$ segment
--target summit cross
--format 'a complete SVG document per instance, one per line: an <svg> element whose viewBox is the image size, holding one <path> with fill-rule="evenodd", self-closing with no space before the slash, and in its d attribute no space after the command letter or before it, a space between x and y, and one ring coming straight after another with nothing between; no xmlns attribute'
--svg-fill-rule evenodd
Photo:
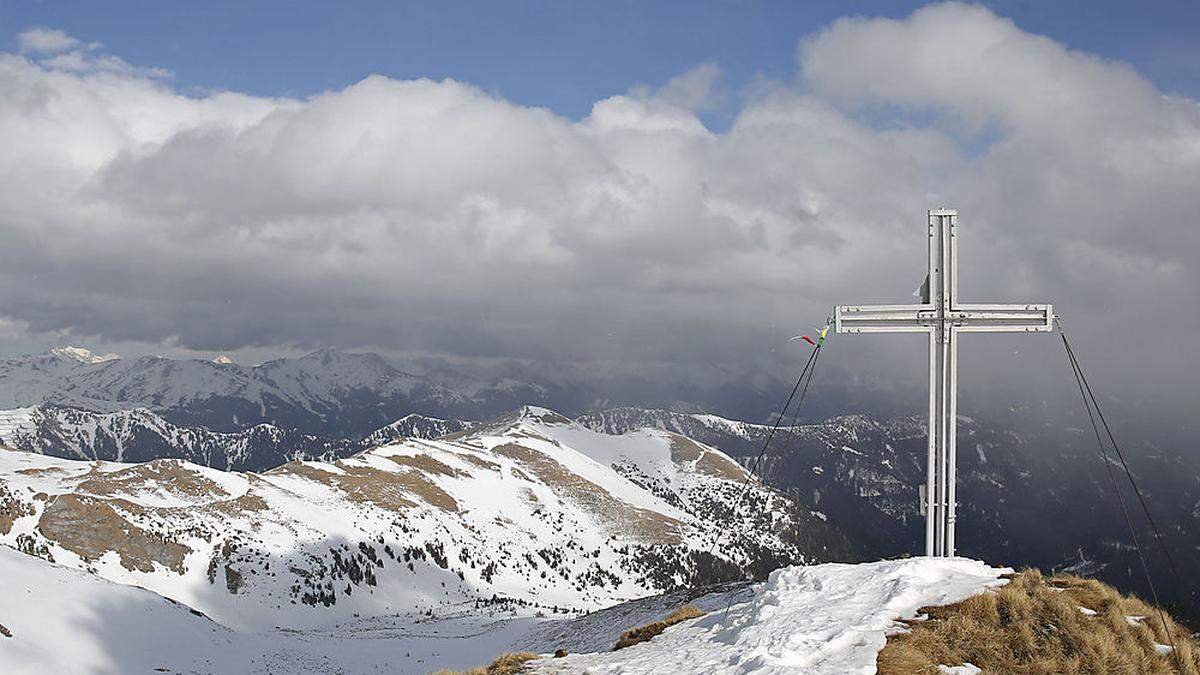
<svg viewBox="0 0 1200 675"><path fill-rule="evenodd" d="M839 305L835 310L835 330L839 333L928 332L929 408L927 482L920 500L926 520L926 556L950 557L955 555L956 485L957 348L960 332L1048 332L1053 330L1054 315L1051 304L964 304L957 300L957 210L936 209L928 211L928 275L921 291L921 305Z"/></svg>

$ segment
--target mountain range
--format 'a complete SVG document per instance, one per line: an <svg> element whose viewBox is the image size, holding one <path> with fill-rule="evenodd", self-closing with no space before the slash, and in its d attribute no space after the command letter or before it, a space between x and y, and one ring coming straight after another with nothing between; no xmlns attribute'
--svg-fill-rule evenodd
<svg viewBox="0 0 1200 675"><path fill-rule="evenodd" d="M225 472L175 459L134 464L60 459L16 450L0 451L0 543L55 564L85 571L115 582L140 586L193 608L226 626L250 630L331 625L363 615L405 615L414 621L472 606L519 607L548 614L575 613L658 592L765 574L780 566L847 556L845 541L822 519L780 493L747 478L745 471L724 453L675 433L644 429L616 435L597 432L547 409L526 407L511 415L436 440L406 439L333 461L292 461L260 473Z"/></svg>
<svg viewBox="0 0 1200 675"><path fill-rule="evenodd" d="M558 408L583 426L605 434L624 434L647 428L679 434L720 450L746 467L752 466L764 443L783 382L757 379L714 396L724 380L708 372L671 389L654 383L667 380L663 372L602 371L588 365L552 368L542 364L454 364L431 358L399 360L327 350L255 366L150 357L128 360L67 347L48 354L0 360L0 423L0 443L59 458L130 462L173 457L204 467L265 473L295 461L337 462L403 439L428 439L482 429L487 421L529 403ZM1050 399L1031 406L992 407L986 415L959 418L960 551L978 558L1096 575L1122 588L1148 594L1112 488L1088 431L1061 422L1069 402ZM873 404L879 393L835 394L813 410L861 409L807 424L785 423L757 468L766 482L829 526L848 556L869 559L920 552L924 525L916 493L925 473L925 420ZM1113 421L1144 439L1126 447L1131 466L1180 567L1200 567L1200 542L1194 524L1200 516L1200 466L1186 431L1169 433L1168 425L1148 415L1156 406L1125 401L1129 414ZM1176 579L1162 554L1151 547L1148 560L1165 603L1189 615L1188 596L1200 603L1186 580ZM724 410L747 410L740 420ZM1142 542L1153 544L1143 524Z"/></svg>
<svg viewBox="0 0 1200 675"><path fill-rule="evenodd" d="M262 423L324 437L361 437L412 412L439 418L488 419L525 405L548 405L569 414L627 403L663 407L729 408L728 413L769 408L772 388L757 380L739 382L737 375L716 368L706 371L663 364L625 364L549 363L509 360L493 363L455 363L432 357L388 358L372 353L350 353L326 348L298 358L282 358L247 367L227 360L177 359L153 356L126 359L110 354L98 356L81 347L57 348L45 354L0 359L0 409L28 408L48 403L97 412L146 408L174 425L234 433Z"/></svg>
<svg viewBox="0 0 1200 675"><path fill-rule="evenodd" d="M167 458L184 459L200 465L232 471L263 471L293 460L330 460L344 457L403 438L432 438L468 428L471 422L434 418L412 413L381 427L362 438L325 437L263 423L235 432L212 431L202 426L184 427L171 423L147 408L99 412L58 404L48 404L0 411L0 441L16 449L63 458L133 462Z"/></svg>

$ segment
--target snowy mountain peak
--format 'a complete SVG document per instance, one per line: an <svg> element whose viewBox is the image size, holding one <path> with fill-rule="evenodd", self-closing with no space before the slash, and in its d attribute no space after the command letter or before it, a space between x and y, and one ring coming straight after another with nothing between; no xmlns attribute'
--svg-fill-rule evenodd
<svg viewBox="0 0 1200 675"><path fill-rule="evenodd" d="M223 365L230 365L234 363L232 359L225 355L219 355L211 360L211 362L216 364Z"/></svg>
<svg viewBox="0 0 1200 675"><path fill-rule="evenodd" d="M97 354L85 348L69 346L53 348L49 351L50 355L63 359L68 359L80 362L86 364L96 364L119 359L121 357L114 353Z"/></svg>
<svg viewBox="0 0 1200 675"><path fill-rule="evenodd" d="M549 425L572 425L577 423L563 415L547 408L530 405L525 405L518 412L518 419L522 421L531 421Z"/></svg>

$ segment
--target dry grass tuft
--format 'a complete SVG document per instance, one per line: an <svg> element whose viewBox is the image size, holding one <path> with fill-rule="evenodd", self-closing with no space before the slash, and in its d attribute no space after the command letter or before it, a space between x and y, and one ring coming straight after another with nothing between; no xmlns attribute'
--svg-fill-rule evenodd
<svg viewBox="0 0 1200 675"><path fill-rule="evenodd" d="M988 673L1070 674L1083 673L1200 673L1200 644L1168 616L1169 640L1157 610L1134 596L1125 596L1101 582L1065 575L1045 577L1037 570L1026 570L1012 576L1008 585L949 606L922 608L927 620L907 622L908 631L890 637L876 662L880 675L925 673L936 674L938 664L952 666L970 663ZM1178 653L1159 655L1155 646L1173 643ZM1093 611L1094 615L1081 611L1080 607Z"/></svg>
<svg viewBox="0 0 1200 675"><path fill-rule="evenodd" d="M614 647L613 652L639 643L647 641L660 634L667 628L683 621L703 616L704 612L692 605L684 605L674 611L664 619L636 628L624 631Z"/></svg>
<svg viewBox="0 0 1200 675"><path fill-rule="evenodd" d="M486 667L474 668L466 671L440 670L432 675L514 675L524 671L526 662L539 658L537 654L530 652L510 652L502 655Z"/></svg>

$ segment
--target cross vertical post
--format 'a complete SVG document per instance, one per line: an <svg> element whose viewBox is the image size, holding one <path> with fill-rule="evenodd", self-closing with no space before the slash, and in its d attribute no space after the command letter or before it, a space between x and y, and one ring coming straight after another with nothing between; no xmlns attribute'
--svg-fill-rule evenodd
<svg viewBox="0 0 1200 675"><path fill-rule="evenodd" d="M924 508L926 519L925 555L948 557L956 553L955 533L956 517L957 341L961 332L1048 332L1052 330L1054 316L1051 304L967 304L959 302L957 296L957 210L935 209L928 212L928 275L921 293L921 305L837 306L835 310L835 328L837 333L924 332L928 334L929 396L927 450L927 471Z"/></svg>

